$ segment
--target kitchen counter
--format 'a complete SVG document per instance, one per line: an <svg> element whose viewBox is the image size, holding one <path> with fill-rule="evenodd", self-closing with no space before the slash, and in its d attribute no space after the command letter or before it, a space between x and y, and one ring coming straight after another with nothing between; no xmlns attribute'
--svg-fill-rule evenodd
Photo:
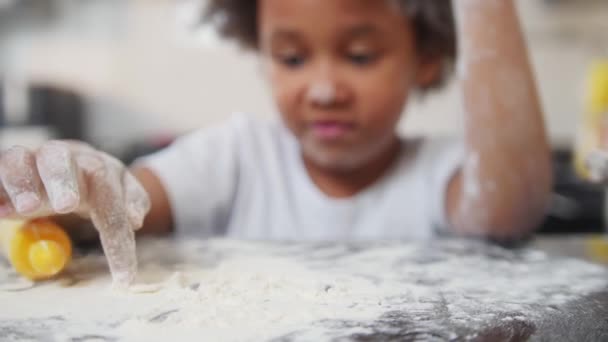
<svg viewBox="0 0 608 342"><path fill-rule="evenodd" d="M584 260L587 237L570 238L536 238L529 247L511 250L474 241L444 240L426 242L282 244L220 240L147 240L139 242L140 283L148 284L130 293L111 290L104 258L95 250L76 258L67 274L57 280L36 284L21 281L4 262L0 264L0 340L86 341L145 340L254 340L299 341L313 340L486 341L550 340L589 341L608 341L608 268Z"/></svg>

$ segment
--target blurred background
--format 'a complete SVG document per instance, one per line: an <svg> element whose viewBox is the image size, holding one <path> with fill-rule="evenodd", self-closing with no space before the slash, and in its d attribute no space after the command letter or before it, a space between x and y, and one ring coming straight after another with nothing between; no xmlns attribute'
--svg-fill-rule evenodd
<svg viewBox="0 0 608 342"><path fill-rule="evenodd" d="M205 6L205 0L0 0L0 148L16 144L35 146L49 138L82 139L129 162L136 157L167 145L177 135L218 121L237 111L265 117L276 114L258 62L253 55L217 38L211 28L200 24L200 16ZM517 0L538 80L549 133L554 148L556 181L554 198L541 231L548 233L605 231L608 213L604 188L585 182L573 172L572 153L582 118L585 114L589 68L596 61L608 58L608 0ZM414 100L400 128L407 133L441 136L459 134L462 121L459 114L460 102L454 83L438 94Z"/></svg>

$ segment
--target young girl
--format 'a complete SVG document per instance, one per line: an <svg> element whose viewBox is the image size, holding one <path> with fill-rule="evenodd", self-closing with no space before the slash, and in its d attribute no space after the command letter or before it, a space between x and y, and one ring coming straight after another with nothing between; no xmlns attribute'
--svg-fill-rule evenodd
<svg viewBox="0 0 608 342"><path fill-rule="evenodd" d="M1 154L0 217L29 217L74 214L90 219L98 230L116 281L129 283L136 269L133 230L143 226L142 232L167 233L174 230L204 237L219 235L237 238L280 240L344 240L429 238L441 232L509 239L528 233L542 219L551 184L550 157L534 83L512 0L376 0L261 0L257 1L211 0L208 17L215 21L223 34L258 52L282 120L262 122L240 114L219 126L200 130L178 140L170 148L138 162L130 172L115 159L82 143L54 141L33 152L17 146ZM411 93L431 91L445 82L456 54L456 35L460 46L459 77L463 95L465 139L460 143L400 138L395 129Z"/></svg>

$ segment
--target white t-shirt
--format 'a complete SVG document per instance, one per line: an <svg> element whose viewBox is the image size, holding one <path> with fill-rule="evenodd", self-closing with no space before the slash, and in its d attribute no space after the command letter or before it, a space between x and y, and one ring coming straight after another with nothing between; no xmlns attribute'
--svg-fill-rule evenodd
<svg viewBox="0 0 608 342"><path fill-rule="evenodd" d="M418 140L405 141L399 159L381 179L355 196L348 198L331 198L320 191L309 177L303 163L297 141L279 120L263 121L239 114L223 124L194 132L179 139L167 149L145 158L141 162L159 177L169 197L177 232L206 237L225 236L234 238L291 241L407 239L428 238L447 228L445 208L445 195L448 182L462 162L462 145L452 141Z"/></svg>

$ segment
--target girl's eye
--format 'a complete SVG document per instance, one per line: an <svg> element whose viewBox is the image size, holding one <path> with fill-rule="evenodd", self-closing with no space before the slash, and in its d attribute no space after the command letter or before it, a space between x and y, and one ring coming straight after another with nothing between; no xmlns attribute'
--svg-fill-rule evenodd
<svg viewBox="0 0 608 342"><path fill-rule="evenodd" d="M305 57L300 55L291 55L287 56L280 56L279 59L281 63L289 68L297 68L301 66L305 63Z"/></svg>
<svg viewBox="0 0 608 342"><path fill-rule="evenodd" d="M363 66L366 65L370 64L375 61L376 57L375 55L371 54L348 54L348 59L354 64Z"/></svg>

